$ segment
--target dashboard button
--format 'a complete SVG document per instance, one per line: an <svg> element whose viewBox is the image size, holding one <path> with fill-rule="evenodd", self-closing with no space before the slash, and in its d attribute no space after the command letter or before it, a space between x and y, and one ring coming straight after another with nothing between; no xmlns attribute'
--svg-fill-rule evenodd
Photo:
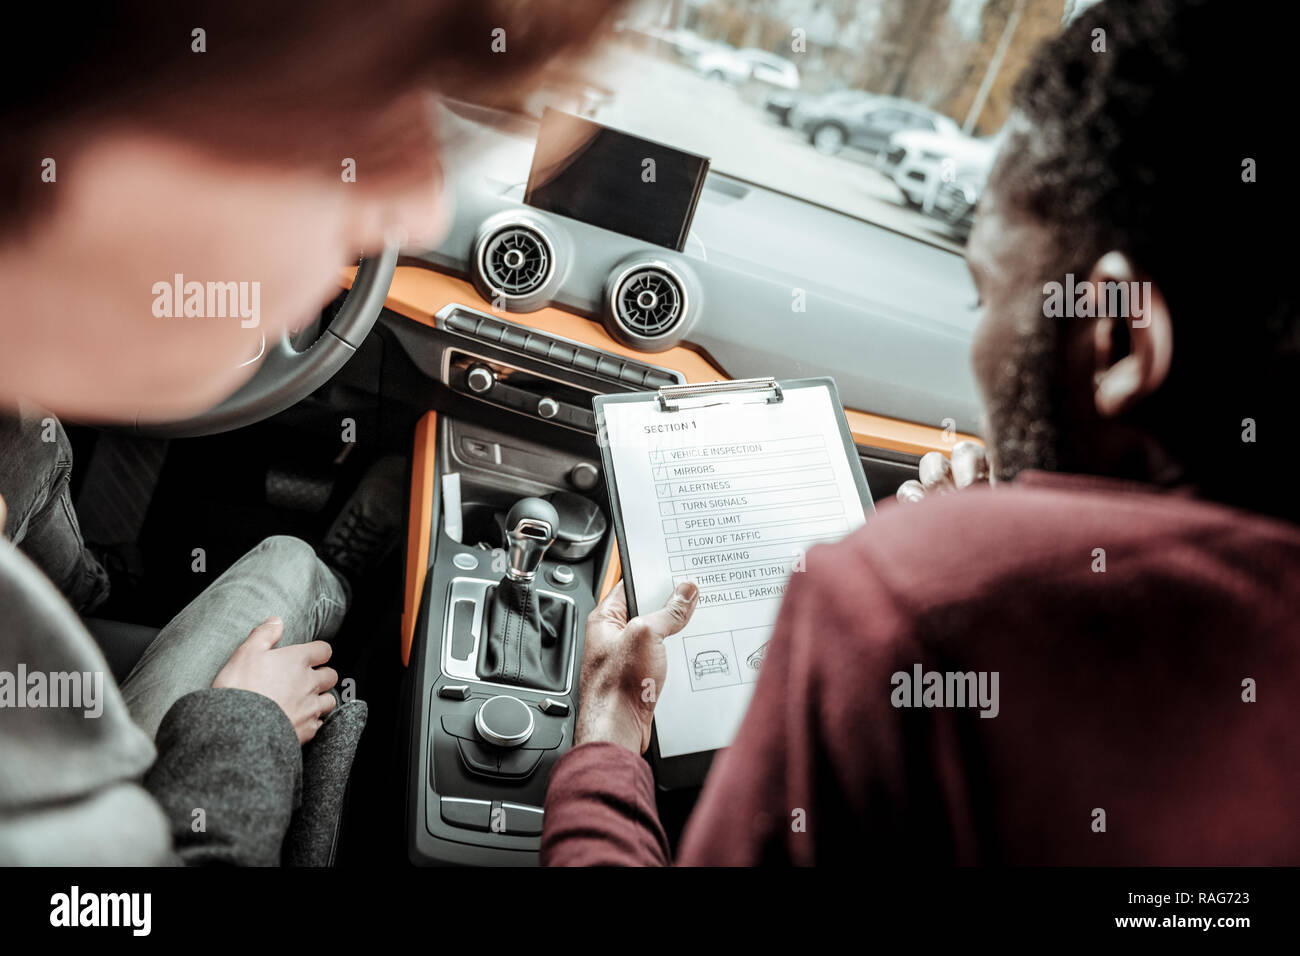
<svg viewBox="0 0 1300 956"><path fill-rule="evenodd" d="M626 383L640 387L645 385L646 370L642 367L626 362L620 374L620 380Z"/></svg>
<svg viewBox="0 0 1300 956"><path fill-rule="evenodd" d="M525 350L528 338L526 333L514 327L509 327L504 329L500 340L503 345L520 350Z"/></svg>
<svg viewBox="0 0 1300 956"><path fill-rule="evenodd" d="M453 313L444 320L445 327L461 333L470 334L474 334L478 326L479 322L477 318L459 313Z"/></svg>
<svg viewBox="0 0 1300 956"><path fill-rule="evenodd" d="M597 372L608 377L617 379L621 377L623 367L622 363L606 357L599 357L597 364Z"/></svg>
<svg viewBox="0 0 1300 956"><path fill-rule="evenodd" d="M486 366L477 364L469 368L466 374L466 384L471 391L479 394L483 394L490 390L496 381L496 377L492 370Z"/></svg>
<svg viewBox="0 0 1300 956"><path fill-rule="evenodd" d="M476 337L491 342L500 342L505 328L502 324L485 318L480 324L475 333Z"/></svg>
<svg viewBox="0 0 1300 956"><path fill-rule="evenodd" d="M544 419L551 419L555 417L560 410L560 405L555 399L548 397L544 397L537 403L537 414Z"/></svg>
<svg viewBox="0 0 1300 956"><path fill-rule="evenodd" d="M544 358L548 356L550 351L550 340L546 337L542 335L534 333L530 333L525 340L524 349L528 354Z"/></svg>
<svg viewBox="0 0 1300 956"><path fill-rule="evenodd" d="M586 491L592 490L599 483L600 471L594 463L588 462L579 462L569 471L568 480L572 486L579 490Z"/></svg>
<svg viewBox="0 0 1300 956"><path fill-rule="evenodd" d="M573 364L577 368L587 371L596 371L599 359L598 355L594 352L584 349L577 349Z"/></svg>

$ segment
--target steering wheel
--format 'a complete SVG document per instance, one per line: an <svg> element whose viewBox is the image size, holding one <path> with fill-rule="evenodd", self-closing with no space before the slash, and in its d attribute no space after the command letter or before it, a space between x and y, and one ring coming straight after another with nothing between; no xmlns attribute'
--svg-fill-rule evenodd
<svg viewBox="0 0 1300 956"><path fill-rule="evenodd" d="M354 355L376 322L384 304L398 262L399 246L389 245L377 256L361 260L350 290L335 317L308 348L298 351L285 333L274 344L263 340L262 363L251 379L218 405L185 420L162 423L141 423L137 420L134 431L143 435L163 438L204 436L228 431L256 422L287 409L325 383Z"/></svg>

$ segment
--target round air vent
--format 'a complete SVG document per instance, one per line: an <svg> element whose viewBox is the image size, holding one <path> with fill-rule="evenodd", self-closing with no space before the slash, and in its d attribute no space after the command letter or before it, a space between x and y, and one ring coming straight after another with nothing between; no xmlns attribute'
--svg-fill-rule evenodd
<svg viewBox="0 0 1300 956"><path fill-rule="evenodd" d="M684 287L676 275L664 265L656 264L632 267L617 280L612 291L612 307L615 320L634 336L650 338L664 335L677 326L686 312L686 300Z"/></svg>
<svg viewBox="0 0 1300 956"><path fill-rule="evenodd" d="M508 299L521 299L540 291L549 280L555 268L555 257L550 243L540 231L528 225L512 224L496 230L481 244L479 256L479 266L482 279L489 290Z"/></svg>

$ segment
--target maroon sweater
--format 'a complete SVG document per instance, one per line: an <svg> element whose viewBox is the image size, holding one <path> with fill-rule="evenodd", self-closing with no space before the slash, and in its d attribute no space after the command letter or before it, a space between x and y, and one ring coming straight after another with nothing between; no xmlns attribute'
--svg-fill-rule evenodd
<svg viewBox="0 0 1300 956"><path fill-rule="evenodd" d="M720 753L682 838L678 863L691 864L882 862L982 864L1300 864L1300 704L1300 530L1294 525L1141 486L1039 473L1026 475L1012 486L965 491L907 507L887 504L868 525L843 541L810 551L806 572L793 575L751 704L733 746ZM549 786L542 853L546 865L668 864L669 848L656 814L653 778L644 759L614 744L579 745L559 762ZM919 663L923 672L998 672L998 714L986 719L977 708L897 707L899 671L911 676Z"/></svg>

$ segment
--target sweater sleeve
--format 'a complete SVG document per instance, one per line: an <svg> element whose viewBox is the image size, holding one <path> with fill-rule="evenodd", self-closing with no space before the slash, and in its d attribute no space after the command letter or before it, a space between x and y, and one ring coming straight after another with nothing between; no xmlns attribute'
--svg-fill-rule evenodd
<svg viewBox="0 0 1300 956"><path fill-rule="evenodd" d="M158 758L145 779L145 787L161 805L169 821L176 852L185 864L277 865L293 812L302 799L302 752L290 721L273 699L248 691L233 689L207 689L189 693L177 701L163 718L156 739Z"/></svg>
<svg viewBox="0 0 1300 956"><path fill-rule="evenodd" d="M562 757L551 775L545 806L545 823L541 851L543 866L657 866L669 863L668 841L657 815L651 769L645 760L626 748L609 742L593 742L578 746Z"/></svg>

